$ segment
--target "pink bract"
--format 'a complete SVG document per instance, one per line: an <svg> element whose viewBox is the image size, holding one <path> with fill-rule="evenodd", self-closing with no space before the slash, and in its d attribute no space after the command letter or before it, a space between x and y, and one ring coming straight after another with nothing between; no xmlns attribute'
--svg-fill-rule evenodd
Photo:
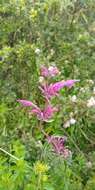
<svg viewBox="0 0 95 190"><path fill-rule="evenodd" d="M20 103L24 106L27 107L33 107L38 108L37 105L36 105L32 102L27 100L19 99L16 101Z"/></svg>
<svg viewBox="0 0 95 190"><path fill-rule="evenodd" d="M79 80L69 80L65 81L65 84L63 84L67 87L71 88L75 83L81 81Z"/></svg>

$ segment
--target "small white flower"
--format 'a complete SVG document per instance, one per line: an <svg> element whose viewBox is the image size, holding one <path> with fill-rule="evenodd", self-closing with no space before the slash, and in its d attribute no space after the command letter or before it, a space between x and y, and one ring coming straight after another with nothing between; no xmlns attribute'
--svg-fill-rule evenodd
<svg viewBox="0 0 95 190"><path fill-rule="evenodd" d="M69 60L65 60L65 63L68 64L69 62Z"/></svg>
<svg viewBox="0 0 95 190"><path fill-rule="evenodd" d="M95 98L93 97L91 97L87 102L87 107L91 107L95 106Z"/></svg>
<svg viewBox="0 0 95 190"><path fill-rule="evenodd" d="M35 52L38 56L39 55L41 51L38 47L37 49L36 47Z"/></svg>
<svg viewBox="0 0 95 190"><path fill-rule="evenodd" d="M73 112L70 112L69 116L70 114L70 118L72 118L74 114Z"/></svg>
<svg viewBox="0 0 95 190"><path fill-rule="evenodd" d="M95 94L95 86L93 89L93 94Z"/></svg>
<svg viewBox="0 0 95 190"><path fill-rule="evenodd" d="M69 125L74 125L76 122L77 121L73 118L71 118L71 119L65 122L63 126L65 128L67 128L71 126Z"/></svg>
<svg viewBox="0 0 95 190"><path fill-rule="evenodd" d="M76 101L77 103L77 99L76 95L74 95L71 97L71 101L75 103Z"/></svg>
<svg viewBox="0 0 95 190"><path fill-rule="evenodd" d="M88 83L93 85L94 83L94 81L90 79L86 81L88 82Z"/></svg>
<svg viewBox="0 0 95 190"><path fill-rule="evenodd" d="M55 68L53 66L49 66L48 70L51 71Z"/></svg>
<svg viewBox="0 0 95 190"><path fill-rule="evenodd" d="M66 159L69 157L72 157L72 153L68 148L64 148L64 152L63 152L65 160Z"/></svg>
<svg viewBox="0 0 95 190"><path fill-rule="evenodd" d="M55 52L52 48L50 51L50 52L52 56Z"/></svg>
<svg viewBox="0 0 95 190"><path fill-rule="evenodd" d="M63 126L65 128L71 127L70 126L70 121L69 120L65 122Z"/></svg>
<svg viewBox="0 0 95 190"><path fill-rule="evenodd" d="M92 168L92 164L89 160L86 164L87 168Z"/></svg>
<svg viewBox="0 0 95 190"><path fill-rule="evenodd" d="M85 93L86 91L86 89L82 87L81 89L80 87L80 92L81 92Z"/></svg>
<svg viewBox="0 0 95 190"><path fill-rule="evenodd" d="M44 77L40 76L39 79L39 83L43 83L44 81Z"/></svg>
<svg viewBox="0 0 95 190"><path fill-rule="evenodd" d="M70 119L70 124L73 125L76 123L76 120L73 118Z"/></svg>

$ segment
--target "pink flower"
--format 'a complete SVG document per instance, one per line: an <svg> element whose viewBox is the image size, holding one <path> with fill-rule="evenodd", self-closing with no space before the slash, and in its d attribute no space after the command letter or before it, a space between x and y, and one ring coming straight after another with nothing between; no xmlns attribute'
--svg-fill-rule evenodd
<svg viewBox="0 0 95 190"><path fill-rule="evenodd" d="M57 67L53 66L51 66L48 68L49 74L49 75L53 77L54 76L59 74L60 73Z"/></svg>
<svg viewBox="0 0 95 190"><path fill-rule="evenodd" d="M69 150L67 149L69 148L65 148L65 144L64 146L66 139L67 141L67 137L63 136L65 137L57 136L48 136L47 139L49 144L51 144L55 153L60 155L64 155L63 156L65 159L69 157L71 155L71 151Z"/></svg>
<svg viewBox="0 0 95 190"><path fill-rule="evenodd" d="M37 109L32 109L31 112L32 113L36 115L38 119L44 121L49 122L51 118L52 118L54 113L58 111L59 110L55 107L51 107L53 106L49 105L47 106L46 106L44 110L39 109L41 108Z"/></svg>
<svg viewBox="0 0 95 190"><path fill-rule="evenodd" d="M44 66L42 66L40 70L40 72L41 76L46 77L51 77L55 76L60 73L57 67L55 66L51 66L48 68Z"/></svg>
<svg viewBox="0 0 95 190"><path fill-rule="evenodd" d="M51 144L54 150L54 152L60 155L63 155L65 159L66 158L71 154L68 153L70 153L68 149L66 148L65 148L64 144L67 139L66 137L56 136L48 136L47 139L49 144Z"/></svg>
<svg viewBox="0 0 95 190"><path fill-rule="evenodd" d="M47 67L43 66L40 68L40 72L41 76L46 77L48 77L49 73Z"/></svg>
<svg viewBox="0 0 95 190"><path fill-rule="evenodd" d="M65 87L65 86L70 88L75 84L73 83L80 81L78 80L71 80L63 81L64 80L57 82L54 84L50 84L49 86L46 84L45 84L41 87L40 88L43 94L46 98L47 99L49 99L54 96L57 96L59 91L64 87Z"/></svg>
<svg viewBox="0 0 95 190"><path fill-rule="evenodd" d="M75 82L79 82L81 80L77 80L73 79L75 80L69 80L65 81L65 86L71 88L73 85L74 87Z"/></svg>
<svg viewBox="0 0 95 190"><path fill-rule="evenodd" d="M32 107L32 110L31 108L30 113L34 114L35 116L36 114L37 119L44 121L49 122L51 118L52 118L54 113L58 111L59 110L55 107L52 107L50 104L46 106L44 110L42 110L36 105L30 101L24 100L16 100L19 102L24 106L27 107Z"/></svg>
<svg viewBox="0 0 95 190"><path fill-rule="evenodd" d="M16 101L20 103L24 106L27 107L32 107L30 106L37 108L38 108L35 104L30 101L21 99L19 99Z"/></svg>

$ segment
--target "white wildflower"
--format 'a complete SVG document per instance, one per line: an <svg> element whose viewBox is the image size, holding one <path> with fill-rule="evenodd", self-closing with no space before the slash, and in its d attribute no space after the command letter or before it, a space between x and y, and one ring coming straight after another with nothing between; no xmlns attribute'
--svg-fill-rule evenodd
<svg viewBox="0 0 95 190"><path fill-rule="evenodd" d="M52 48L50 51L51 56L52 54L53 56L55 52Z"/></svg>
<svg viewBox="0 0 95 190"><path fill-rule="evenodd" d="M86 89L82 87L81 89L80 87L80 92L81 92L85 93L86 91Z"/></svg>
<svg viewBox="0 0 95 190"><path fill-rule="evenodd" d="M38 47L37 49L36 47L35 52L38 56L39 55L41 51Z"/></svg>
<svg viewBox="0 0 95 190"><path fill-rule="evenodd" d="M95 98L93 97L91 97L87 102L87 107L91 107L95 106Z"/></svg>
<svg viewBox="0 0 95 190"><path fill-rule="evenodd" d="M70 127L70 121L69 120L65 122L63 127L66 128Z"/></svg>
<svg viewBox="0 0 95 190"><path fill-rule="evenodd" d="M39 83L43 83L44 81L44 77L40 76L39 79Z"/></svg>
<svg viewBox="0 0 95 190"><path fill-rule="evenodd" d="M90 79L87 80L88 83L93 85L94 83L94 81Z"/></svg>
<svg viewBox="0 0 95 190"><path fill-rule="evenodd" d="M73 118L70 119L70 124L73 125L76 123L76 120Z"/></svg>
<svg viewBox="0 0 95 190"><path fill-rule="evenodd" d="M93 94L95 94L95 86L93 89Z"/></svg>
<svg viewBox="0 0 95 190"><path fill-rule="evenodd" d="M69 116L70 114L70 118L72 118L74 114L73 112L70 112Z"/></svg>
<svg viewBox="0 0 95 190"><path fill-rule="evenodd" d="M73 118L71 118L71 119L65 122L63 126L65 128L67 128L71 126L69 125L74 125L76 122L77 121Z"/></svg>
<svg viewBox="0 0 95 190"><path fill-rule="evenodd" d="M77 102L77 98L76 95L74 95L71 97L71 101L75 103Z"/></svg>
<svg viewBox="0 0 95 190"><path fill-rule="evenodd" d="M92 168L92 164L89 160L86 164L87 168Z"/></svg>
<svg viewBox="0 0 95 190"><path fill-rule="evenodd" d="M64 148L64 152L63 152L65 160L66 159L70 157L72 157L72 153L68 148Z"/></svg>

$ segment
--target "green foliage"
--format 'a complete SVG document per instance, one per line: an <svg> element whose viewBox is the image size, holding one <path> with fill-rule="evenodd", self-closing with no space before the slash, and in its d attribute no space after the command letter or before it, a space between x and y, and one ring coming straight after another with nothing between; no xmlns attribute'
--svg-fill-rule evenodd
<svg viewBox="0 0 95 190"><path fill-rule="evenodd" d="M91 106L88 106L88 101L91 97L95 97L95 15L95 0L39 0L0 0L0 190L82 190L95 190L95 154L94 150L95 144L95 107ZM39 89L39 69L42 64L48 65L49 66L53 64L57 65L62 74L55 80L64 80L69 78L80 79L80 81L75 88L69 89L62 89L60 99L61 110L52 123L45 123L44 126L45 131L49 134L55 134L66 135L68 138L66 146L68 146L72 152L72 156L69 161L55 155L44 141L44 135L40 133L39 124L37 120L33 117L29 117L25 109L21 109L16 102L18 98L34 100L38 105L43 103ZM40 175L40 174L35 173L35 166L37 161L49 165L49 170ZM65 124L73 117L77 122L69 127L65 128ZM54 101L55 106L58 102L57 97ZM77 100L73 100L75 95Z"/></svg>

